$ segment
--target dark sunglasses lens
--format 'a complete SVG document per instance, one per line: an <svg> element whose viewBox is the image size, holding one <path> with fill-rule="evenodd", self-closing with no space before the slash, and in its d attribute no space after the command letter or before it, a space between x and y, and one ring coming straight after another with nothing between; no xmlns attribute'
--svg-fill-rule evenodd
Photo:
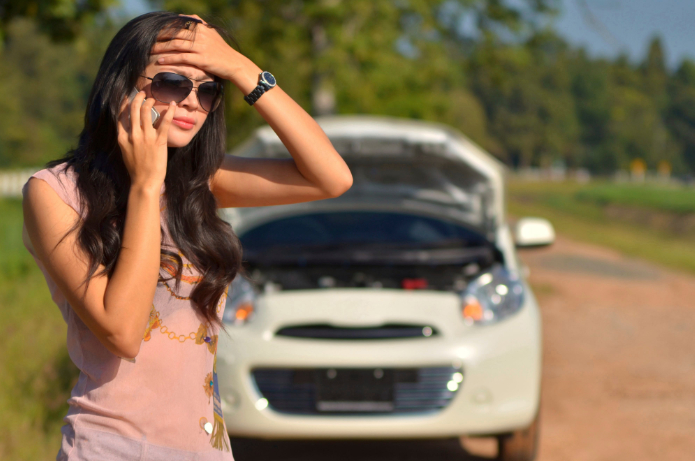
<svg viewBox="0 0 695 461"><path fill-rule="evenodd" d="M198 95L199 101L203 109L209 112L215 111L221 100L221 85L216 82L202 83L198 88Z"/></svg>
<svg viewBox="0 0 695 461"><path fill-rule="evenodd" d="M154 98L161 102L168 103L172 101L178 103L184 100L190 93L193 86L191 81L187 77L172 73L158 73L153 78L151 91Z"/></svg>

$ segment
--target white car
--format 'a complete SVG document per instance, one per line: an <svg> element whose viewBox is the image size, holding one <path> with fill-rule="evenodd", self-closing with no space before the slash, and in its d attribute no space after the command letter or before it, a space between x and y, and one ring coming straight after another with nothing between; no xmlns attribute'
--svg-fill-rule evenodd
<svg viewBox="0 0 695 461"><path fill-rule="evenodd" d="M520 219L514 237L505 219L503 165L455 130L438 124L389 118L352 116L316 119L353 172L353 188L338 198L283 206L226 209L221 211L242 241L248 277L237 277L231 287L224 319L230 336L221 333L217 361L222 406L229 434L235 436L274 439L440 438L466 436L497 436L500 459L533 460L536 452L541 376L541 325L538 305L523 275L514 247L549 245L555 237L549 222L535 218ZM246 157L288 157L288 152L270 127L262 127L234 153Z"/></svg>

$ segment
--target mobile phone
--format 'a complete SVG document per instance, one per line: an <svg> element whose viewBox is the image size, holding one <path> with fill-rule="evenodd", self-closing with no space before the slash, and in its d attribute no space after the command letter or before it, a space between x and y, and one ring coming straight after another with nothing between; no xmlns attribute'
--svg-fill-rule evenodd
<svg viewBox="0 0 695 461"><path fill-rule="evenodd" d="M152 122L153 126L155 122L159 119L160 115L158 111L153 107L151 109ZM136 90L138 89L134 87L129 96L128 103L131 104L135 96L138 94L139 90ZM128 117L130 120L130 113L129 111ZM145 99L144 101L143 99L143 105L144 103Z"/></svg>

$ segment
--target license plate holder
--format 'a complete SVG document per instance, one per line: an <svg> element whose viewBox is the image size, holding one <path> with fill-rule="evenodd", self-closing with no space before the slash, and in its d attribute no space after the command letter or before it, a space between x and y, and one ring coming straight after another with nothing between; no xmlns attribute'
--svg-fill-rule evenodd
<svg viewBox="0 0 695 461"><path fill-rule="evenodd" d="M357 413L392 412L394 408L394 371L389 369L367 368L355 369L333 368L315 370L316 400L316 408L318 412Z"/></svg>

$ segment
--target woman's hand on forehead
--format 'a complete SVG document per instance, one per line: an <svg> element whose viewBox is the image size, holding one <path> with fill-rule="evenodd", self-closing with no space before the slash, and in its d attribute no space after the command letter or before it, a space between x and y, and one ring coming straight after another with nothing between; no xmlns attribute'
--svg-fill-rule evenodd
<svg viewBox="0 0 695 461"><path fill-rule="evenodd" d="M227 80L232 80L244 57L225 42L215 28L208 26L206 22L196 15L180 15L196 19L189 29L183 29L177 32L171 29L166 30L161 33L156 44L151 48L151 55L156 55L156 64L163 66L168 65L175 66L182 65L196 67L209 74L218 76ZM201 23L208 27L198 27Z"/></svg>

